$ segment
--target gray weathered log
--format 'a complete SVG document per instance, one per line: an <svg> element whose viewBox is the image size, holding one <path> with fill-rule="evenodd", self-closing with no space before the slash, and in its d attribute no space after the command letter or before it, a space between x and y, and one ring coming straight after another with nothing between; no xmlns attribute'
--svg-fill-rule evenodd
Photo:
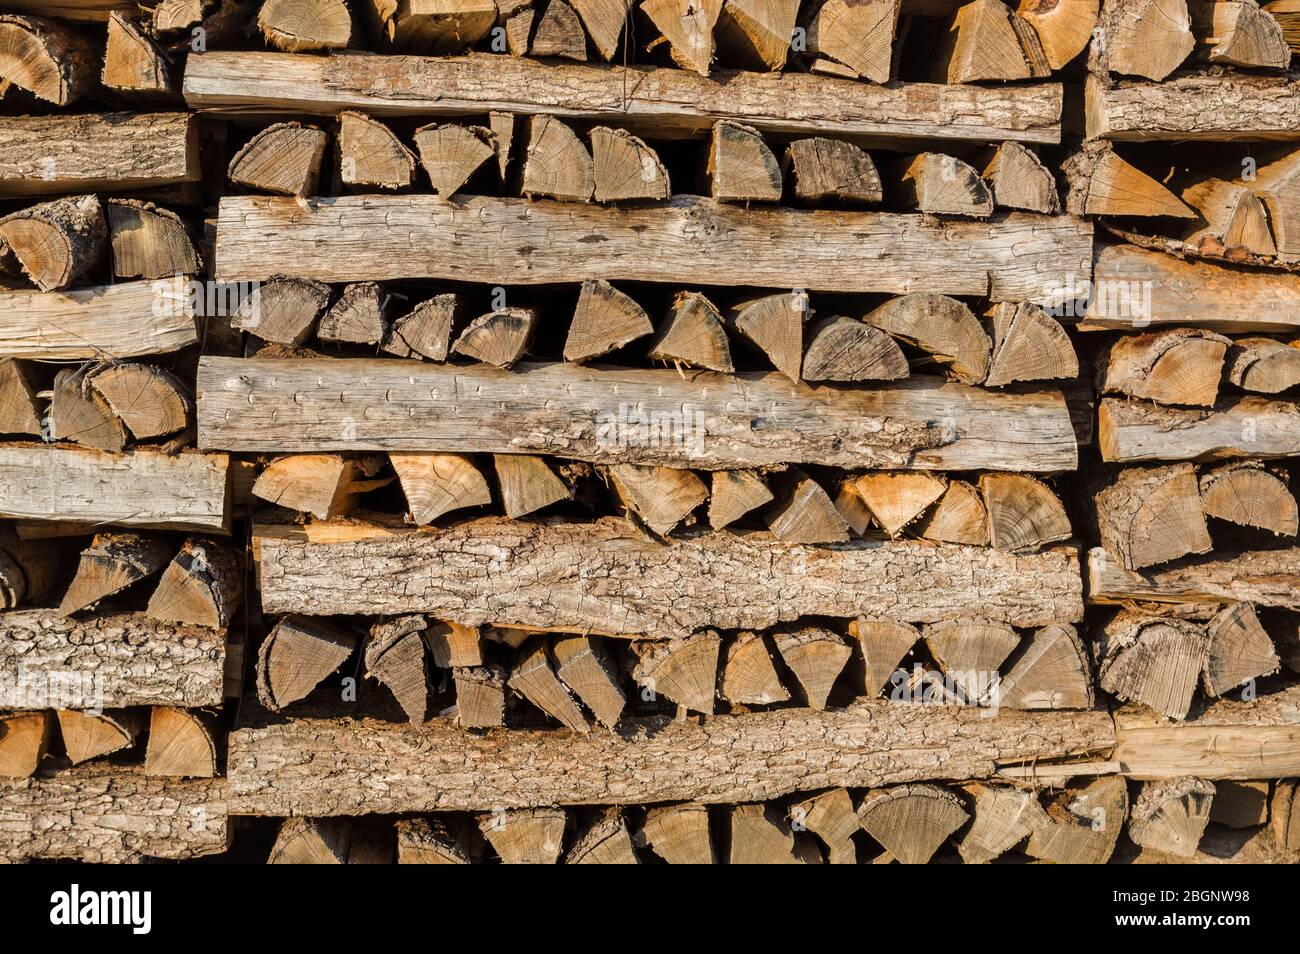
<svg viewBox="0 0 1300 954"><path fill-rule="evenodd" d="M1203 461L1233 458L1280 458L1300 455L1300 405L1289 401L1273 401L1250 396L1222 401L1213 408L1176 408L1114 398L1105 398L1099 406L1097 440L1104 460L1121 463L1188 460Z"/></svg>
<svg viewBox="0 0 1300 954"><path fill-rule="evenodd" d="M1300 611L1300 548L1252 551L1221 557L1213 555L1191 558L1167 568L1138 571L1126 570L1118 559L1097 546L1088 552L1089 601L1096 603L1120 603L1132 601L1179 604L1202 604L1249 602L1258 606L1277 607Z"/></svg>
<svg viewBox="0 0 1300 954"><path fill-rule="evenodd" d="M1088 80L1086 88L1087 137L1117 141L1187 141L1300 140L1300 80L1291 75L1267 76L1235 71L1189 72L1158 83L1125 81L1108 83L1095 76Z"/></svg>

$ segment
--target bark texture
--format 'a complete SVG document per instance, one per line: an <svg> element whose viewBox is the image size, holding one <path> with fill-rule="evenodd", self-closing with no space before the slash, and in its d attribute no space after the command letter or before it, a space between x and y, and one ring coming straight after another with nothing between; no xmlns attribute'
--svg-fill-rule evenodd
<svg viewBox="0 0 1300 954"><path fill-rule="evenodd" d="M1118 603L1132 600L1176 604L1247 602L1262 606L1300 610L1300 548L1253 551L1222 557L1211 556L1191 558L1173 567L1135 572L1124 569L1120 561L1101 548L1094 548L1088 554L1089 602Z"/></svg>

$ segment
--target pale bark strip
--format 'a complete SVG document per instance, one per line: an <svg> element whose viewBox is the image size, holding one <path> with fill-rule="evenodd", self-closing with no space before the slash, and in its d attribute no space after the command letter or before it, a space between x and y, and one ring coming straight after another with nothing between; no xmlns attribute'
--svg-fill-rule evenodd
<svg viewBox="0 0 1300 954"><path fill-rule="evenodd" d="M0 614L0 708L24 709L61 708L75 709L165 705L192 707L222 705L227 636L222 629L164 623L136 613L67 618L52 610L28 610ZM88 696L82 702L75 698L49 698L44 692L67 693Z"/></svg>
<svg viewBox="0 0 1300 954"><path fill-rule="evenodd" d="M31 779L0 779L0 859L14 863L31 859L66 859L99 864L121 864L152 858L179 860L221 853L229 848L226 779L177 780L145 777L142 766L93 762L74 768L44 769Z"/></svg>
<svg viewBox="0 0 1300 954"><path fill-rule="evenodd" d="M774 373L681 375L674 370L587 368L567 363L521 364L508 372L481 366L455 366L383 359L239 359L204 357L198 375L198 446L261 452L360 450L546 454L601 463L639 463L715 470L792 463L879 469L986 469L1045 472L1073 470L1077 463L1076 439L1065 400L1056 388L1007 394L920 376L874 387L805 386Z"/></svg>
<svg viewBox="0 0 1300 954"><path fill-rule="evenodd" d="M345 109L362 109L373 115L475 116L498 111L623 124L661 136L706 135L717 119L735 119L770 133L817 133L891 141L922 139L1059 143L1063 87L1053 83L990 87L900 83L882 86L800 73L766 73L718 70L706 78L688 70L642 66L561 64L524 58L339 55L324 56L237 52L210 52L188 58L183 88L190 108L235 114L310 113L331 115Z"/></svg>
<svg viewBox="0 0 1300 954"><path fill-rule="evenodd" d="M361 524L311 527L254 526L252 546L259 568L264 612L320 615L426 613L465 625L485 624L612 634L668 637L705 628L762 629L810 615L850 618L863 615L919 624L972 615L1025 627L1082 618L1082 584L1076 548L1060 546L1024 556L991 549L924 542L859 540L824 546L780 544L767 533L687 533L658 544L624 520L609 517L587 524L556 522L530 523L485 517L444 530L389 529Z"/></svg>
<svg viewBox="0 0 1300 954"><path fill-rule="evenodd" d="M1087 137L1117 141L1240 141L1253 139L1300 140L1300 79L1288 75L1267 76L1231 71L1225 73L1193 72L1157 83L1120 81L1108 84L1094 75L1088 79L1086 87Z"/></svg>
<svg viewBox="0 0 1300 954"><path fill-rule="evenodd" d="M229 775L233 812L238 814L319 816L442 810L488 810L574 804L637 804L673 801L728 803L764 801L794 792L839 787L869 787L935 779L977 779L995 775L998 764L1032 762L1109 751L1115 740L1112 720L1102 711L1022 713L877 700L825 712L798 708L677 722L667 717L624 720L617 731L576 735L566 730L491 729L480 733L465 732L446 719L415 726L375 719L312 717L267 720L246 700L247 723L230 735Z"/></svg>
<svg viewBox="0 0 1300 954"><path fill-rule="evenodd" d="M1221 557L1213 556L1189 558L1172 567L1150 569L1140 572L1126 570L1118 559L1097 546L1088 553L1089 603L1120 603L1131 601L1182 604L1204 604L1241 602L1300 611L1300 548L1252 551Z"/></svg>
<svg viewBox="0 0 1300 954"><path fill-rule="evenodd" d="M919 291L1014 301L1051 299L1066 276L1090 274L1093 225L1078 217L999 212L987 221L935 221L916 214L731 206L684 194L665 202L631 207L605 207L547 200L468 196L453 203L432 195L323 197L303 204L291 197L227 196L221 200L217 228L216 277L221 280L265 280L280 272L328 282L439 279L522 285L594 279L858 292L905 293Z"/></svg>
<svg viewBox="0 0 1300 954"><path fill-rule="evenodd" d="M228 532L230 518L229 455L185 452L174 455L152 450L137 450L114 454L85 448L8 444L0 446L0 516L21 519L68 521L152 528Z"/></svg>

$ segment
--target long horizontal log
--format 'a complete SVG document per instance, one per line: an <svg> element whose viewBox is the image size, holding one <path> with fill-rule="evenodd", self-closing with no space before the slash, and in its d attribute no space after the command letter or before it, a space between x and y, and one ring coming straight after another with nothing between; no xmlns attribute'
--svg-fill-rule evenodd
<svg viewBox="0 0 1300 954"><path fill-rule="evenodd" d="M106 22L112 12L119 12L125 15L133 15L139 11L140 4L134 0L6 0L3 6L6 12L14 12L68 20L76 22Z"/></svg>
<svg viewBox="0 0 1300 954"><path fill-rule="evenodd" d="M1172 725L1154 716L1150 711L1128 706L1115 714L1117 745L1115 756L1124 774L1144 780L1191 776L1208 779L1262 779L1300 776L1300 685L1250 701L1220 700L1181 724Z"/></svg>
<svg viewBox="0 0 1300 954"><path fill-rule="evenodd" d="M312 113L330 115L352 108L380 115L481 116L491 111L551 115L633 128L657 137L705 135L719 119L735 119L769 133L830 135L888 142L924 140L1059 142L1063 88L1054 83L990 87L900 83L878 85L804 73L766 73L717 70L706 78L688 70L642 66L567 64L501 56L428 57L337 54L326 56L239 52L212 52L188 58L183 91L191 108L235 114Z"/></svg>
<svg viewBox="0 0 1300 954"><path fill-rule="evenodd" d="M1077 325L1081 331L1147 329L1163 326L1198 327L1225 333L1289 332L1300 328L1300 274L1222 266L1201 261L1188 261L1158 252L1127 245L1099 246L1092 275L1093 291L1087 310Z"/></svg>
<svg viewBox="0 0 1300 954"><path fill-rule="evenodd" d="M153 528L227 532L230 520L229 455L186 452L173 455L153 450L108 453L88 448L14 444L0 445L0 517L28 520L52 520Z"/></svg>
<svg viewBox="0 0 1300 954"><path fill-rule="evenodd" d="M915 214L746 207L683 195L659 205L612 207L520 198L464 197L452 202L430 195L315 198L303 204L291 197L231 196L221 199L217 230L216 270L219 280L260 281L281 274L330 282L437 279L523 285L596 279L900 294L915 291L992 297L996 301L1044 300L1053 293L1045 276L1087 275L1092 263L1092 224L1080 218L1019 213L1000 214L989 221L938 221Z"/></svg>
<svg viewBox="0 0 1300 954"><path fill-rule="evenodd" d="M52 116L0 117L0 196L9 197L94 192L145 190L199 180L201 173L198 152L197 120L191 113L119 113Z"/></svg>
<svg viewBox="0 0 1300 954"><path fill-rule="evenodd" d="M857 468L1066 471L1077 466L1076 440L1066 401L1056 388L1006 394L922 376L876 387L844 388L798 384L778 373L682 375L671 369L588 368L566 363L522 364L507 372L484 365L453 366L394 359L242 359L204 357L198 373L198 444L204 448L254 452L386 450L548 454L603 463L641 463L713 469L804 463Z"/></svg>
<svg viewBox="0 0 1300 954"><path fill-rule="evenodd" d="M226 635L223 629L168 624L137 613L70 618L50 609L0 613L0 709L95 709L161 705L192 707L220 705L224 698L224 672L226 665Z"/></svg>
<svg viewBox="0 0 1300 954"><path fill-rule="evenodd" d="M1117 82L1109 84L1090 76L1086 86L1086 130L1088 138L1118 141L1181 141L1300 140L1300 79L1292 75L1267 76L1232 71L1221 73L1198 72L1171 77L1161 82Z"/></svg>
<svg viewBox="0 0 1300 954"><path fill-rule="evenodd" d="M1113 398L1103 399L1099 407L1097 437L1104 460L1125 463L1157 461L1201 461L1239 457L1276 458L1300 455L1300 405L1286 401L1272 401L1256 397L1222 401L1213 408L1177 408Z"/></svg>
<svg viewBox="0 0 1300 954"><path fill-rule="evenodd" d="M703 628L762 629L805 616L854 617L863 613L918 624L971 615L1029 627L1082 618L1081 578L1077 550L1067 545L1024 556L991 549L913 541L856 541L828 546L783 545L767 533L694 533L656 543L623 519L604 518L591 523L529 523L486 517L443 530L392 529L362 524L253 527L253 547L259 570L263 608L267 613L348 614L432 613L458 623L666 637Z"/></svg>
<svg viewBox="0 0 1300 954"><path fill-rule="evenodd" d="M934 779L975 779L993 776L998 764L1049 760L1108 750L1114 745L1113 722L1105 712L991 712L974 708L862 700L840 710L789 709L684 721L661 718L625 719L617 731L578 735L562 730L495 729L471 733L444 719L420 724L306 714L288 721L254 709L256 702L244 700L245 724L230 735L228 764L234 814L316 816L506 808L577 804L636 804L685 800L712 803L753 802L830 787L867 787Z"/></svg>
<svg viewBox="0 0 1300 954"><path fill-rule="evenodd" d="M1089 602L1120 603L1134 600L1163 603L1193 603L1249 602L1262 606L1300 610L1300 548L1252 551L1221 558L1211 556L1191 558L1170 567L1139 572L1126 570L1119 561L1101 548L1094 548L1088 553Z"/></svg>
<svg viewBox="0 0 1300 954"><path fill-rule="evenodd" d="M61 292L44 292L33 290L0 290L0 356L54 361L121 358L171 352L196 344L199 340L187 280L180 276L156 281L140 281Z"/></svg>
<svg viewBox="0 0 1300 954"><path fill-rule="evenodd" d="M120 864L151 858L179 860L221 853L229 847L226 779L173 779L144 776L143 766L92 762L73 768L44 768L31 778L13 779L0 778L0 858L13 863L34 859L68 859L87 863Z"/></svg>

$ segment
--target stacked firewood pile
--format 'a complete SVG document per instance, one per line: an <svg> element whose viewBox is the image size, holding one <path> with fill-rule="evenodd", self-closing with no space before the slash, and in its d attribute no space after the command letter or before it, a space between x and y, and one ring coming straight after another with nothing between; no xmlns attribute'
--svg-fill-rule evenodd
<svg viewBox="0 0 1300 954"><path fill-rule="evenodd" d="M1247 0L811 0L162 0L0 4L0 858L123 861L209 857L280 863L730 863L1236 861L1300 860L1300 555L1294 465L1300 454L1300 81L1288 72L1300 6Z"/></svg>

